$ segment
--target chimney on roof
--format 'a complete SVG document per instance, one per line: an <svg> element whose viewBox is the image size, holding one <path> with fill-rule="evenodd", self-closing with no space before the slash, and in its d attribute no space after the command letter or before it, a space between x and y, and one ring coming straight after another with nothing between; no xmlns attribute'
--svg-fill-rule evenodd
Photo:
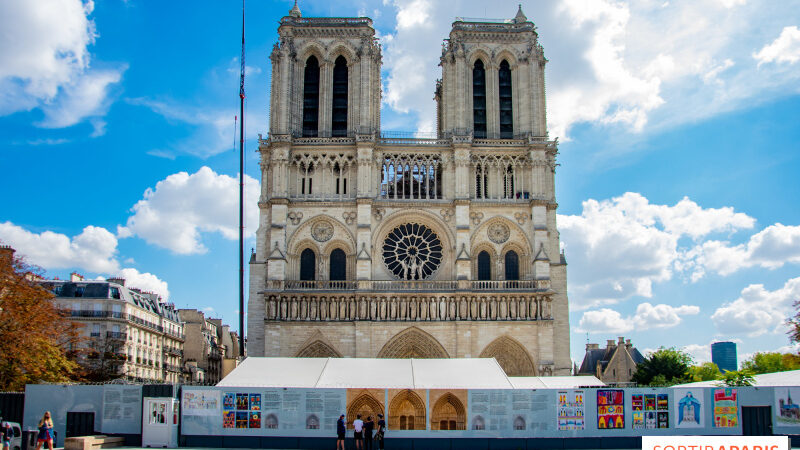
<svg viewBox="0 0 800 450"><path fill-rule="evenodd" d="M71 274L70 272L70 280L71 282L75 282L84 281L84 276L76 272L72 272Z"/></svg>
<svg viewBox="0 0 800 450"><path fill-rule="evenodd" d="M615 348L616 346L615 341L612 339L608 339L607 342L607 348Z"/></svg>
<svg viewBox="0 0 800 450"><path fill-rule="evenodd" d="M124 287L126 282L125 278L119 277L110 277L112 278L107 278L107 282L115 283L120 285Z"/></svg>
<svg viewBox="0 0 800 450"><path fill-rule="evenodd" d="M599 349L599 344L595 343L587 343L586 345L586 349L587 351L590 350Z"/></svg>
<svg viewBox="0 0 800 450"><path fill-rule="evenodd" d="M625 340L624 337L620 336L619 338L618 336L618 345L620 345L621 346L625 344Z"/></svg>
<svg viewBox="0 0 800 450"><path fill-rule="evenodd" d="M0 245L0 264L7 265L11 265L13 261L13 258L15 251L12 247L5 245Z"/></svg>
<svg viewBox="0 0 800 450"><path fill-rule="evenodd" d="M630 349L632 346L631 341L630 339L626 339L625 343L626 347L626 348Z"/></svg>

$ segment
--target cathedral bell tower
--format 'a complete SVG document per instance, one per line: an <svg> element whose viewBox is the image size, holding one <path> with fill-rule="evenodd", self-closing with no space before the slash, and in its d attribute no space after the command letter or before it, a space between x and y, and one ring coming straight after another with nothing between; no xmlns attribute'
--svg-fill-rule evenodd
<svg viewBox="0 0 800 450"><path fill-rule="evenodd" d="M544 56L533 24L519 10L513 20L456 19L441 55L442 78L437 84L438 137L422 137L413 132L380 132L381 53L369 18L304 18L296 6L280 21L278 42L271 53L272 71L269 136L259 141L262 177L256 249L250 260L250 290L248 308L248 354L252 356L421 358L494 357L509 376L569 375L571 368L565 258L560 254L554 186L557 143L547 138L544 95Z"/></svg>

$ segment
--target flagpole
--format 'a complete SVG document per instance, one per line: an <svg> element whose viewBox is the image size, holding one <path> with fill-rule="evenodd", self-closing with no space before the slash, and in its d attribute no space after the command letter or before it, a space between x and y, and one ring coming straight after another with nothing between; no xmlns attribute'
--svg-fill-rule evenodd
<svg viewBox="0 0 800 450"><path fill-rule="evenodd" d="M245 73L245 0L242 0L242 16L241 61L240 90L239 94L240 100L240 116L241 118L239 131L240 143L239 161L240 165L239 176L239 356L243 357L245 353L245 336L244 313L245 309L244 300L244 208L243 202L244 198L244 154L243 150L244 138L244 107L245 91L244 87Z"/></svg>

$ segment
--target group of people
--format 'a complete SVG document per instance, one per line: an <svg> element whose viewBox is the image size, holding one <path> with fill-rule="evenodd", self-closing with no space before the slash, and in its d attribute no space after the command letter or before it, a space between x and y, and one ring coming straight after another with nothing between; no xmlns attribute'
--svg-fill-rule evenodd
<svg viewBox="0 0 800 450"><path fill-rule="evenodd" d="M353 435L356 450L373 450L373 439L378 442L378 449L384 450L384 436L386 429L386 423L381 413L377 415L378 419L377 423L373 421L372 416L368 416L364 422L359 413L352 424L354 432ZM345 450L345 439L347 430L345 416L343 413L337 421L337 450Z"/></svg>
<svg viewBox="0 0 800 450"><path fill-rule="evenodd" d="M46 411L38 424L38 437L36 450L40 450L45 443L50 450L53 450L54 433L53 430L53 423L50 412ZM3 421L0 425L0 441L2 444L2 450L9 450L12 438L14 437L13 429L8 421Z"/></svg>

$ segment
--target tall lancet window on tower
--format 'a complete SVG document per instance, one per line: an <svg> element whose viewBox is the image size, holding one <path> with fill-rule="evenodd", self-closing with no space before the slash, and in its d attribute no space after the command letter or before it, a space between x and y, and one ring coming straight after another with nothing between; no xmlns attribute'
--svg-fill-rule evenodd
<svg viewBox="0 0 800 450"><path fill-rule="evenodd" d="M332 136L347 136L348 96L348 74L347 61L343 56L339 56L335 61L333 72L333 87L332 110Z"/></svg>
<svg viewBox="0 0 800 450"><path fill-rule="evenodd" d="M303 136L310 137L316 137L318 133L319 102L319 91L320 70L318 61L316 57L312 55L307 59L305 68L304 79L303 118Z"/></svg>
<svg viewBox="0 0 800 450"><path fill-rule="evenodd" d="M499 99L500 121L500 137L506 139L513 138L513 122L512 99L512 78L509 64L505 59L500 63L499 74Z"/></svg>
<svg viewBox="0 0 800 450"><path fill-rule="evenodd" d="M475 138L487 138L486 105L486 93L485 72L483 62L479 59L475 61L473 69L473 130Z"/></svg>

